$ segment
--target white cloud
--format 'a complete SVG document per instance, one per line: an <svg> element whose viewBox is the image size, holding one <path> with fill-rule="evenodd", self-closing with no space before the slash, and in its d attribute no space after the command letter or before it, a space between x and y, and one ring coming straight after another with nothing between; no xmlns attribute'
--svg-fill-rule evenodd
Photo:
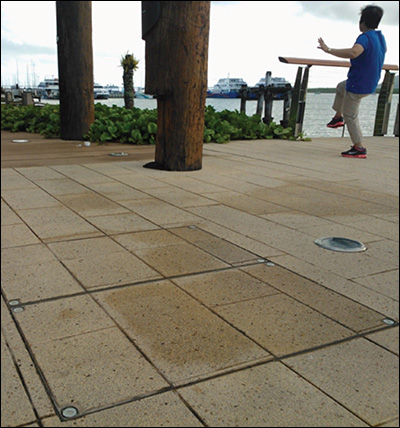
<svg viewBox="0 0 400 428"><path fill-rule="evenodd" d="M268 71L272 71L273 75L285 77L293 83L298 67L281 64L278 60L278 56L287 56L315 58L327 58L325 54L317 49L317 40L321 35L331 47L351 47L359 34L358 23L358 12L364 2L342 2L256 1L212 1L209 61L209 86L214 85L220 77L242 77L252 86ZM56 32L55 2L26 2L2 1L2 83L14 83L18 64L20 77L25 80L25 70L35 64L36 73L41 80L47 75L57 75ZM141 1L121 1L107 2L93 1L93 28L94 76L96 81L103 84L112 83L121 85L122 73L119 65L121 56L128 51L140 59L139 69L135 76L135 85L144 85L145 61L145 43L141 37ZM386 18L381 27L387 38L389 48L387 62L398 63L398 26L387 24L398 19L398 2L375 2L385 4ZM335 86L336 82L346 77L347 69L312 68L310 86ZM332 12L329 5L342 5Z"/></svg>

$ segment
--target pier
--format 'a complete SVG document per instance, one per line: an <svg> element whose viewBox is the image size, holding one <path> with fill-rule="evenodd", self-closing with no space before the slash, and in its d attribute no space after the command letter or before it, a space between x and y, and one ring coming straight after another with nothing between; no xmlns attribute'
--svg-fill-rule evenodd
<svg viewBox="0 0 400 428"><path fill-rule="evenodd" d="M302 131L305 112L310 69L314 66L335 67L350 67L351 63L347 61L326 60L285 57L279 57L280 63L300 65L298 69L295 85L293 91L289 117L289 126L294 129L295 135L299 135ZM374 136L385 136L388 132L388 125L394 87L394 80L395 74L391 72L400 70L398 65L386 64L382 67L385 72L385 77L380 92L377 109L374 132ZM399 136L398 123L399 108L397 114L396 125L392 135Z"/></svg>

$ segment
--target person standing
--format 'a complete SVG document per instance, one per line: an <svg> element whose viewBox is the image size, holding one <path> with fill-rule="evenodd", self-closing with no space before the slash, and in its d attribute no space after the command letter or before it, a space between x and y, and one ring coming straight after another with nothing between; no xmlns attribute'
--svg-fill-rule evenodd
<svg viewBox="0 0 400 428"><path fill-rule="evenodd" d="M342 127L346 124L354 146L348 151L342 153L343 157L367 159L367 150L364 146L362 133L359 120L359 110L362 99L374 93L380 80L387 49L386 41L382 32L377 30L384 14L384 10L378 6L370 5L361 10L360 29L362 33L357 39L353 47L348 49L335 49L328 47L322 38L318 39L319 44L318 48L334 56L351 60L351 67L346 81L340 83L337 87L335 101L333 107L336 113L333 119L327 126L332 129Z"/></svg>

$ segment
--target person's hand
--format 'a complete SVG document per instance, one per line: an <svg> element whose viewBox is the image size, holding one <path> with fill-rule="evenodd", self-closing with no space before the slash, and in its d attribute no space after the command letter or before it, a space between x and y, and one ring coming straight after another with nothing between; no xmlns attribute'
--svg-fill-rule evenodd
<svg viewBox="0 0 400 428"><path fill-rule="evenodd" d="M319 45L318 49L320 49L327 53L329 52L329 48L321 37L320 39L319 37L318 41Z"/></svg>

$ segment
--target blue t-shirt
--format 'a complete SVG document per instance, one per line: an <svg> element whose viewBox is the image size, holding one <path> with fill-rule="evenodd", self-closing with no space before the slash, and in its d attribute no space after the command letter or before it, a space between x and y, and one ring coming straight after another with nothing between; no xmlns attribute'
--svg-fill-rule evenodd
<svg viewBox="0 0 400 428"><path fill-rule="evenodd" d="M371 30L359 36L355 44L363 45L364 51L358 58L351 60L351 67L348 75L347 88L346 86L347 91L358 94L371 94L375 92L379 82L386 55L386 41L381 31Z"/></svg>

